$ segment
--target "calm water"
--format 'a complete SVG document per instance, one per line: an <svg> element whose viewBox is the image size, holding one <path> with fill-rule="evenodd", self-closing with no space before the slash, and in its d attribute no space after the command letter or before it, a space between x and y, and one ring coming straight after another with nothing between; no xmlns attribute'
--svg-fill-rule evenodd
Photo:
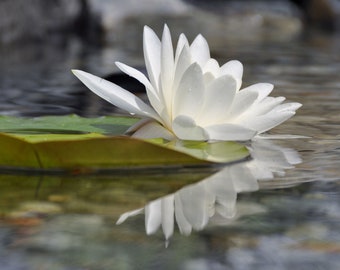
<svg viewBox="0 0 340 270"><path fill-rule="evenodd" d="M213 46L212 53L221 63L234 58L243 61L245 68L244 85L260 82L271 82L276 86L273 95L304 103L294 118L273 130L270 134L296 134L310 137L255 142L249 145L253 155L253 160L220 169L166 172L117 174L86 177L37 176L0 174L0 269L80 269L296 269L339 269L340 265L340 91L340 39L336 36L314 36L283 42L268 41L244 42L224 41L224 46ZM41 48L2 49L0 61L0 114L20 116L59 115L74 113L86 116L99 116L116 112L111 106L100 100L78 83L69 70L73 68L80 68L102 76L116 70L113 63L117 60L136 66L143 65L140 47L121 47L97 49L85 48L75 41L60 47L52 46Z"/></svg>

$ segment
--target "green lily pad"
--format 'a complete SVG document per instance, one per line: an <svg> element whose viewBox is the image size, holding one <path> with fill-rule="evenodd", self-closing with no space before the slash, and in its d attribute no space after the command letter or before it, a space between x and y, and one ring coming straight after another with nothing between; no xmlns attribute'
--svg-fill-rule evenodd
<svg viewBox="0 0 340 270"><path fill-rule="evenodd" d="M26 118L6 116L0 116L0 132L5 133L37 134L71 134L94 133L99 133L109 135L121 135L132 125L140 119L131 117L111 116L106 116L94 118L86 118L75 115L67 115L65 116L49 116L30 118Z"/></svg>
<svg viewBox="0 0 340 270"><path fill-rule="evenodd" d="M1 129L12 133L0 133L0 168L25 168L45 170L55 169L72 170L82 170L86 172L90 169L110 169L138 167L183 166L206 165L218 162L223 163L232 162L244 159L250 154L243 145L232 142L216 142L212 143L202 142L169 142L161 139L143 140L125 136L114 136L105 134L116 133L120 130L126 130L130 124L136 122L135 118L110 117L106 119L102 118L83 118L76 116L66 117L47 117L31 119L18 119L11 117L0 117L0 123ZM56 133L56 129L63 132ZM48 129L53 126L53 130ZM112 127L108 128L109 123ZM74 119L74 125L71 124Z"/></svg>

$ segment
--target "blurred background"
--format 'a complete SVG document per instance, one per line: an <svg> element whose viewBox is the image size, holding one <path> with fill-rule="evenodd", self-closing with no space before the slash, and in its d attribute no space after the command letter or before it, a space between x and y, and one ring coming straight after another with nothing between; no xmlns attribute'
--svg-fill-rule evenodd
<svg viewBox="0 0 340 270"><path fill-rule="evenodd" d="M262 67L280 63L279 67L273 66L275 72L296 55L297 66L302 61L308 61L310 56L304 54L303 50L315 46L325 52L335 52L339 46L338 39L340 0L214 0L210 1L200 0L123 0L1 0L0 8L0 114L33 116L37 115L74 113L91 116L112 113L113 108L93 95L80 85L70 72L72 68L82 69L120 84L132 91L144 91L137 83L117 72L114 62L121 61L132 66L143 67L142 40L143 25L150 25L160 36L164 23L168 24L172 32L173 42L177 42L178 35L183 32L191 41L200 32L208 40L212 55L221 63L231 59L237 59L250 66L244 72L258 76L252 72L251 67L255 62Z"/></svg>
<svg viewBox="0 0 340 270"><path fill-rule="evenodd" d="M132 217L119 227L115 225L120 215L143 206L151 198L160 197L177 189L185 183L185 177L196 181L193 170L186 176L179 172L148 175L137 172L111 176L75 177L0 174L0 270L37 269L99 270L116 269L203 269L266 270L279 269L338 270L340 263L340 202L340 123L340 69L339 0L104 0L0 0L0 115L19 116L32 116L76 114L89 117L122 113L92 93L71 73L71 69L81 69L113 81L143 97L144 89L136 81L120 73L114 62L118 61L143 69L144 64L142 44L143 25L150 25L160 36L165 22L170 27L174 44L182 31L191 42L198 33L203 34L210 46L212 56L221 64L233 59L239 59L244 65L243 87L259 82L266 82L275 84L273 96L285 96L288 100L302 103L303 107L288 121L272 130L270 134L289 134L310 136L304 139L276 140L272 147L287 153L299 153L302 163L284 173L284 167L277 169L273 164L279 160L266 150L260 156L264 158L262 165L277 171L274 179L260 183L260 191L238 195L238 212L246 214L228 227L230 220L220 221L188 237L181 236L177 229L167 249L161 229L153 236L145 236L145 219L143 215ZM242 167L235 175L243 186L248 175ZM200 195L186 200L189 205L195 205ZM221 197L230 198L222 189L216 187ZM210 197L203 197L196 205L205 204Z"/></svg>

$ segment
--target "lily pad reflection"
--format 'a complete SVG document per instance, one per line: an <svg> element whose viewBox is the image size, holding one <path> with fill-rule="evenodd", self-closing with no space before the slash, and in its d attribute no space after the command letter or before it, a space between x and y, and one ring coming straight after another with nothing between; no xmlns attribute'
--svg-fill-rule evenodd
<svg viewBox="0 0 340 270"><path fill-rule="evenodd" d="M301 159L298 153L293 149L281 147L268 140L255 140L249 147L252 156L252 160L227 166L214 174L197 183L186 186L174 193L149 202L145 207L133 210L122 214L116 224L121 224L126 221L129 217L144 213L145 217L145 228L147 234L152 234L157 232L161 226L166 239L170 238L174 232L176 222L181 234L189 235L193 230L198 231L203 229L207 226L209 222L213 224L225 224L235 219L241 215L251 214L262 210L257 208L245 208L237 207L237 194L243 192L251 192L259 189L259 181L267 181L272 179L276 176L284 176L287 169L294 168L294 165L301 163Z"/></svg>

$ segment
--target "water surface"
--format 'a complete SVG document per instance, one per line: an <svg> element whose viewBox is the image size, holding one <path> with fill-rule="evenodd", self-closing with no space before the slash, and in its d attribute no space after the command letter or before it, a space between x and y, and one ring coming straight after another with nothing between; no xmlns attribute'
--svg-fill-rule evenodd
<svg viewBox="0 0 340 270"><path fill-rule="evenodd" d="M212 53L221 63L231 59L240 59L245 66L244 86L259 82L269 82L275 85L273 96L284 95L289 100L300 102L304 105L293 118L270 132L272 134L291 134L309 136L309 138L275 139L248 161L218 170L208 169L185 172L142 174L132 171L127 175L72 176L46 175L0 174L0 259L1 269L235 269L338 269L340 264L340 171L339 167L340 143L340 76L339 36L312 35L284 42L272 40L241 43L225 40L212 47ZM84 47L75 41L61 46L50 46L42 48L2 49L0 72L0 114L22 116L59 115L74 113L86 116L100 116L119 112L110 105L96 97L76 80L70 72L70 68L80 68L101 76L117 71L112 63L117 60L136 66L143 66L140 48L111 47L99 49ZM254 160L261 160L255 167Z"/></svg>

